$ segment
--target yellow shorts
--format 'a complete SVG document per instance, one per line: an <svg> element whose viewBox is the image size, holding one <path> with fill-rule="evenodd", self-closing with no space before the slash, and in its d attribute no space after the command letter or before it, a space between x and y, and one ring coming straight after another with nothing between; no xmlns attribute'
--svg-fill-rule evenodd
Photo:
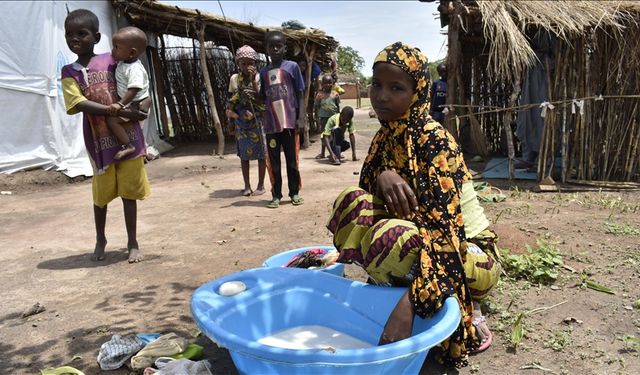
<svg viewBox="0 0 640 375"><path fill-rule="evenodd" d="M122 161L108 166L104 174L94 175L92 181L92 189L94 205L101 207L105 206L114 199L118 197L131 200L142 200L146 198L150 195L150 187L144 165L144 156L134 159Z"/></svg>

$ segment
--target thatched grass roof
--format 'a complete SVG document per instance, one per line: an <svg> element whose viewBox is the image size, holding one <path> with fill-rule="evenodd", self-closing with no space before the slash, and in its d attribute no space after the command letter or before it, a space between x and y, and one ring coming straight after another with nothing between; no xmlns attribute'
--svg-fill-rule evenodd
<svg viewBox="0 0 640 375"><path fill-rule="evenodd" d="M212 41L217 45L235 49L245 44L252 46L258 53L264 53L265 49L263 43L266 32L270 30L280 30L288 37L288 49L289 53L301 52L306 46L309 52L312 47L316 47L316 55L325 55L336 50L338 42L320 30L311 28L300 30L283 29L279 27L263 27L239 21L226 17L197 10L162 4L152 0L112 0L112 4L118 15L124 15L131 24L145 30L160 34L172 35L181 37L198 39L198 32L203 24L205 28L205 40Z"/></svg>
<svg viewBox="0 0 640 375"><path fill-rule="evenodd" d="M451 16L480 14L484 39L489 46L489 61L490 73L499 78L507 79L519 77L526 67L535 64L537 60L535 53L531 47L526 35L526 31L535 28L545 30L559 38L568 41L580 36L588 36L600 30L612 34L622 42L625 25L638 22L640 18L640 2L630 1L586 1L564 0L541 1L521 0L499 0L483 1L479 0L466 7L459 4L453 12L446 12L446 6L442 9Z"/></svg>

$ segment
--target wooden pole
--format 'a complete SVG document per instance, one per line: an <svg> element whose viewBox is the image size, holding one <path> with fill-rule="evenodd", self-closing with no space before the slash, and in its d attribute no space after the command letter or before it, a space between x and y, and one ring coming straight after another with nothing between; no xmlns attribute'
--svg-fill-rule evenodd
<svg viewBox="0 0 640 375"><path fill-rule="evenodd" d="M217 111L213 90L211 83L206 60L206 53L204 37L205 26L204 23L198 33L200 46L200 63L207 92L208 100L212 118L218 141L217 144L217 148L214 153L215 155L222 156L224 153L224 146L225 142L224 135Z"/></svg>
<svg viewBox="0 0 640 375"><path fill-rule="evenodd" d="M176 106L174 98L170 81L168 75L169 70L167 66L166 48L163 35L160 35L159 37L161 44L161 52L163 67L163 72L162 76L165 84L166 91L164 96L167 101L168 106L171 119L171 123L174 135L175 138L176 134L176 128L180 128L181 125L179 119L178 115L176 111ZM167 128L166 136L169 138L170 134Z"/></svg>
<svg viewBox="0 0 640 375"><path fill-rule="evenodd" d="M164 80L164 75L166 74L162 68L160 59L157 48L151 48L151 57L157 93L158 104L163 135L168 138L169 138L170 133L168 125L168 119L166 111L165 93Z"/></svg>
<svg viewBox="0 0 640 375"><path fill-rule="evenodd" d="M302 146L305 150L310 146L310 142L309 135L310 125L307 119L307 106L311 89L311 75L313 66L312 66L316 51L316 47L314 44L308 53L305 46L304 51L307 66L305 70L305 89L303 103L300 103L300 115L305 125L304 130L304 143Z"/></svg>
<svg viewBox="0 0 640 375"><path fill-rule="evenodd" d="M456 100L459 82L457 82L460 59L459 54L461 53L460 49L459 32L459 23L457 17L451 17L452 21L449 26L448 35L448 42L449 48L446 61L447 69L447 82L448 90L446 100L446 105L454 104ZM459 139L459 135L457 127L452 121L455 117L455 112L452 110L445 115L445 122L444 127L457 139Z"/></svg>

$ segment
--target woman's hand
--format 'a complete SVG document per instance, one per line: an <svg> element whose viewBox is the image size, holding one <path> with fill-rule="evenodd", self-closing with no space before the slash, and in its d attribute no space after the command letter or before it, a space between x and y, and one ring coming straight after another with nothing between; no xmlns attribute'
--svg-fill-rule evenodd
<svg viewBox="0 0 640 375"><path fill-rule="evenodd" d="M379 340L379 345L383 345L402 340L411 336L413 325L414 314L410 300L408 296L408 290L401 297L388 319Z"/></svg>
<svg viewBox="0 0 640 375"><path fill-rule="evenodd" d="M416 195L406 181L394 171L384 171L378 176L377 183L377 188L378 196L384 200L388 209L392 215L404 219L409 219L414 212L418 210L418 201Z"/></svg>

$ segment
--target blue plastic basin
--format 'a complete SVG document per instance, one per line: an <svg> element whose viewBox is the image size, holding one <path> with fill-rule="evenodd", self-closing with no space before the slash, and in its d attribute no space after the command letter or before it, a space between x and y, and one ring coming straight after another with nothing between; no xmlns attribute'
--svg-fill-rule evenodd
<svg viewBox="0 0 640 375"><path fill-rule="evenodd" d="M263 267L283 267L296 255L305 251L315 249L322 249L326 251L335 250L335 247L331 246L309 246L311 247L306 247L289 250L276 254L270 257L263 262ZM341 263L337 263L328 267L320 268L318 270L334 274L338 276L344 276L344 269L345 265Z"/></svg>
<svg viewBox="0 0 640 375"><path fill-rule="evenodd" d="M194 292L191 303L192 314L199 327L209 338L220 346L228 349L238 371L245 374L414 374L418 373L430 348L448 338L456 329L461 319L458 304L454 298L448 298L441 309L430 319L415 318L412 336L392 344L376 346L387 318L406 289L380 287L346 279L322 271L275 267L248 270L226 276L203 285ZM320 349L295 350L269 346L258 343L259 339L285 329L311 325L324 326L344 333L373 345L371 348L339 350L332 352ZM219 285L229 281L241 281L247 285L247 290L229 298L218 294Z"/></svg>

